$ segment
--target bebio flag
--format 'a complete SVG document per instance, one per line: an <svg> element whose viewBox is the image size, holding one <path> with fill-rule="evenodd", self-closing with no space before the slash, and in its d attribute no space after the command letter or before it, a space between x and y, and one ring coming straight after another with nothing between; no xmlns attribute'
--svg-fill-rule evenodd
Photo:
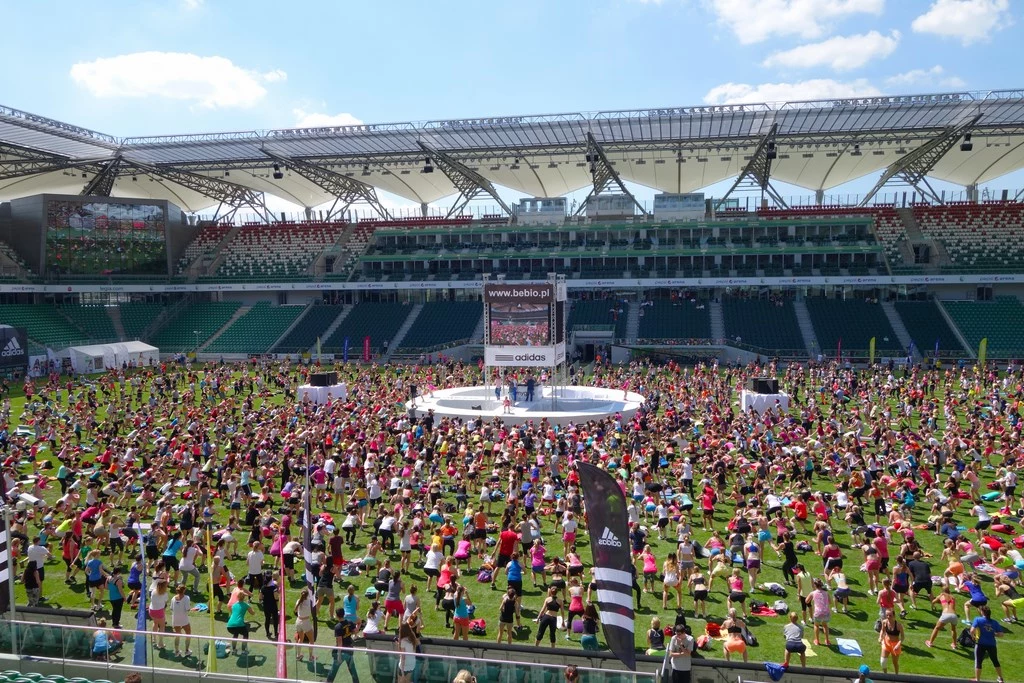
<svg viewBox="0 0 1024 683"><path fill-rule="evenodd" d="M869 342L869 365L873 365L875 360L876 342L876 338L872 337Z"/></svg>
<svg viewBox="0 0 1024 683"><path fill-rule="evenodd" d="M632 586L635 580L632 572L625 497L615 480L607 472L587 463L577 465L580 479L580 487L584 494L597 591L597 601L603 633L610 649L630 670L636 670L634 636L634 614Z"/></svg>
<svg viewBox="0 0 1024 683"><path fill-rule="evenodd" d="M988 342L987 337L981 340L979 344L977 355L977 361L979 366L984 366L986 362L987 354L987 348Z"/></svg>

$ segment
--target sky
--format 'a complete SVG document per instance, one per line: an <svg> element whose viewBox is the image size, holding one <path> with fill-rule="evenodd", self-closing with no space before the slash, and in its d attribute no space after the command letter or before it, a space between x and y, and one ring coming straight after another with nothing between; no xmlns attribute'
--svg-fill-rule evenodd
<svg viewBox="0 0 1024 683"><path fill-rule="evenodd" d="M413 0L265 2L261 0L110 0L100 3L0 0L6 54L22 56L0 71L0 103L120 137L131 136L590 111L899 94L994 90L1024 87L1019 71L1024 0L507 0L417 2ZM1024 175L1014 174L992 182L992 188L1024 186ZM843 188L853 192L869 189L873 178ZM806 189L782 187L782 195L808 195ZM632 187L643 201L653 196L653 189ZM399 198L387 197L391 205L409 204Z"/></svg>

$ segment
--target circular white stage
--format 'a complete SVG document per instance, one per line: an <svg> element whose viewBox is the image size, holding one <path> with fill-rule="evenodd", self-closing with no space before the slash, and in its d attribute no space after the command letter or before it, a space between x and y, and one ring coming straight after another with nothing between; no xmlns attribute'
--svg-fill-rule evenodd
<svg viewBox="0 0 1024 683"><path fill-rule="evenodd" d="M406 403L407 410L414 410L417 417L425 416L430 409L436 417L483 418L488 421L495 416L518 424L530 420L537 422L545 418L551 423L563 426L571 423L576 424L613 415L619 413L624 418L632 417L644 400L643 396L637 393L605 388L578 386L555 387L537 387L534 401L527 403L525 387L520 387L516 400L507 411L503 404L506 397L503 392L501 400L496 400L493 387L474 386L439 390Z"/></svg>

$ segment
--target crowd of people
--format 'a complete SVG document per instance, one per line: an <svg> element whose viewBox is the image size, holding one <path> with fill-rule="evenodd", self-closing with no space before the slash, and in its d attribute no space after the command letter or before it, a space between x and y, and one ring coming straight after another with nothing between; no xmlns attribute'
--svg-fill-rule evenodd
<svg viewBox="0 0 1024 683"><path fill-rule="evenodd" d="M150 628L181 657L191 656L192 608L199 600L226 617L234 648L243 649L257 619L269 640L278 638L279 590L288 591L290 641L328 643L319 624L332 627L339 646L361 633L394 634L401 657L399 675L409 681L420 637L479 638L481 618L497 620L487 637L511 643L530 632L534 644L556 646L558 633L590 650L601 647L597 586L592 576L585 508L574 463L596 463L617 477L626 497L639 614L654 612L644 649L686 673L691 653L720 637L723 657L746 659L755 635L778 638L777 630L751 628L783 593L790 595L779 619L787 655L805 660L808 628L816 647L835 648L829 624L834 615L856 609L874 622L880 668L914 672L902 650L911 636L928 648L973 646L977 677L988 659L1002 677L995 640L1016 623L1023 561L1008 527L1023 516L1024 494L1016 485L1021 456L1021 374L972 369L852 369L832 364L775 366L596 365L581 381L604 387L629 387L647 397L638 413L561 427L540 421L411 419L404 409L408 385L447 387L482 384L477 365L450 362L416 367L342 366L349 397L320 406L296 401L296 388L313 368L275 361L193 367L176 363L80 380L54 374L25 383L25 411L17 415L5 398L0 436L6 499L23 503L10 529L28 604L45 604L64 564L64 583L84 589L83 606L104 614L116 630L140 603L144 577ZM777 374L791 399L789 412L740 413L734 404L738 386L761 374ZM928 638L907 629L907 610L932 610L936 624ZM313 552L305 562L302 529L308 520ZM962 613L970 640L959 632Z"/></svg>

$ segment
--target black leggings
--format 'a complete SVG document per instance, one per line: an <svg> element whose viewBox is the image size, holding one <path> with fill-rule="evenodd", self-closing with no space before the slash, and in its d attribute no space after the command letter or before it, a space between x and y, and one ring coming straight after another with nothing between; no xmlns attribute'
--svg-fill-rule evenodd
<svg viewBox="0 0 1024 683"><path fill-rule="evenodd" d="M556 617L545 614L539 617L539 626L536 641L538 645L543 638L546 630L549 630L549 640L551 645L554 646L556 637L556 631L557 621Z"/></svg>
<svg viewBox="0 0 1024 683"><path fill-rule="evenodd" d="M356 541L357 528L353 526L354 527L343 527L345 535L345 542L350 545L354 545Z"/></svg>
<svg viewBox="0 0 1024 683"><path fill-rule="evenodd" d="M124 598L113 600L111 600L111 615L113 626L116 628L121 628L121 624L120 621L124 603Z"/></svg>
<svg viewBox="0 0 1024 683"><path fill-rule="evenodd" d="M792 570L796 567L797 562L792 560L786 560L783 564L781 570L783 574L784 579L787 584L794 582Z"/></svg>
<svg viewBox="0 0 1024 683"><path fill-rule="evenodd" d="M266 635L268 640L277 640L278 636L280 618L279 617L279 611L276 604L264 605L264 626ZM273 630L273 635L270 634Z"/></svg>

